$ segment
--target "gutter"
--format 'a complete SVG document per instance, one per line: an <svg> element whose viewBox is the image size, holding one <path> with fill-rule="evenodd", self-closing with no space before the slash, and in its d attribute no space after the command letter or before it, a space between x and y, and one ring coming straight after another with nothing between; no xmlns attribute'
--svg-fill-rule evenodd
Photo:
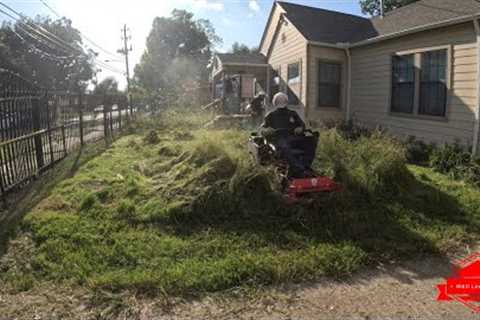
<svg viewBox="0 0 480 320"><path fill-rule="evenodd" d="M352 78L352 68L351 53L349 47L345 48L345 52L347 57L347 79L348 77L347 84L346 105L346 120L347 122L351 121L351 98Z"/></svg>
<svg viewBox="0 0 480 320"><path fill-rule="evenodd" d="M419 32L443 27L461 23L465 22L469 22L473 19L477 19L480 15L480 14L476 13L478 14L463 16L444 21L425 25L408 29L393 33L385 35L372 38L355 43L349 47L353 48L371 44L386 40Z"/></svg>
<svg viewBox="0 0 480 320"><path fill-rule="evenodd" d="M419 32L448 26L465 22L469 22L476 19L480 18L480 14L473 14L475 15L470 15L459 17L444 21L421 26L408 29L364 40L354 43L337 43L335 44L308 40L308 44L319 46L339 49L354 48L372 44L383 41Z"/></svg>
<svg viewBox="0 0 480 320"><path fill-rule="evenodd" d="M473 143L472 154L475 158L479 153L478 147L479 148L480 121L480 27L478 19L474 19L473 21L476 34L477 48L477 102L476 109L474 115Z"/></svg>

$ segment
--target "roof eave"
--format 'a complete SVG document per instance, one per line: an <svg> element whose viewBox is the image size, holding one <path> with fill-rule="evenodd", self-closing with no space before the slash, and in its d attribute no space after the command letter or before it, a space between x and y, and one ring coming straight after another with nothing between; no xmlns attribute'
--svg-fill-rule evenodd
<svg viewBox="0 0 480 320"><path fill-rule="evenodd" d="M393 33L364 40L352 44L348 47L353 48L368 45L395 38L415 33L434 29L449 26L466 22L476 19L480 18L480 13L476 13L478 14L464 16L440 22L430 24L412 28Z"/></svg>
<svg viewBox="0 0 480 320"><path fill-rule="evenodd" d="M332 48L339 49L345 49L350 47L351 46L350 43L342 43L340 42L335 44L323 42L309 40L306 42L310 45L314 45L315 46Z"/></svg>
<svg viewBox="0 0 480 320"><path fill-rule="evenodd" d="M240 63L223 63L222 66L247 66L262 67L266 67L270 65L266 63L244 63L238 62Z"/></svg>
<svg viewBox="0 0 480 320"><path fill-rule="evenodd" d="M258 48L259 48L260 51L262 47L265 40L265 38L267 33L267 29L271 22L271 21L275 7L277 4L277 2L275 0L272 5L272 7L270 11L269 17L267 21L267 23L264 29L260 43Z"/></svg>

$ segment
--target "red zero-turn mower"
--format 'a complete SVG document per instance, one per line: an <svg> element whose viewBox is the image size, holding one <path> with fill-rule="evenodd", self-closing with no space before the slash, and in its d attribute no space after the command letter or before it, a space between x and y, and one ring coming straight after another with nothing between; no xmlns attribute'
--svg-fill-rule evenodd
<svg viewBox="0 0 480 320"><path fill-rule="evenodd" d="M255 132L250 135L248 146L249 151L258 165L268 165L273 164L279 177L285 197L287 201L293 203L312 194L336 192L341 190L341 186L329 177L321 176L310 169L299 173L291 172L289 164L282 156L275 144L275 139L274 135L265 137ZM299 136L294 145L293 153L301 160L305 161L308 168L310 166L318 144L319 138L319 133L306 129L303 135Z"/></svg>

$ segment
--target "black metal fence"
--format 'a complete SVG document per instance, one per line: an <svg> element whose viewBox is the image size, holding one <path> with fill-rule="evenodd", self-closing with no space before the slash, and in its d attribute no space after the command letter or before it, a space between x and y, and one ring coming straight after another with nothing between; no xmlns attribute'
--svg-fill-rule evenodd
<svg viewBox="0 0 480 320"><path fill-rule="evenodd" d="M128 100L125 95L103 95L77 94L69 92L49 92L45 89L38 87L17 75L7 70L0 69L0 196L4 197L8 192L25 184L61 160L69 153L85 144L102 140L111 141L133 117L133 108L129 109Z"/></svg>

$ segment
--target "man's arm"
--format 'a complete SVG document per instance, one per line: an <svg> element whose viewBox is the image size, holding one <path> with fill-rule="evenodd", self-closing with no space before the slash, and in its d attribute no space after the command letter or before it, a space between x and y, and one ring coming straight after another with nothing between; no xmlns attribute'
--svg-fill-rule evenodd
<svg viewBox="0 0 480 320"><path fill-rule="evenodd" d="M293 117L295 121L295 127L302 127L304 130L306 126L304 122L298 114L298 113L292 110L293 114L294 113Z"/></svg>

